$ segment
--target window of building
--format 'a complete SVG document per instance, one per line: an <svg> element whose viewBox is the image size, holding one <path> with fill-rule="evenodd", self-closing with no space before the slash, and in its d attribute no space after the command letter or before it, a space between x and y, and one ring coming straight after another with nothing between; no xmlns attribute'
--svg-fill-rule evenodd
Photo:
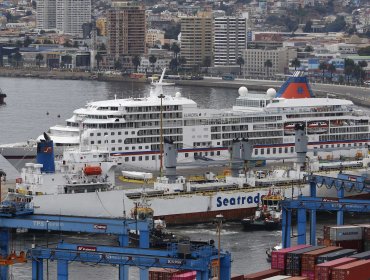
<svg viewBox="0 0 370 280"><path fill-rule="evenodd" d="M125 157L125 162L128 162L129 161L129 157Z"/></svg>
<svg viewBox="0 0 370 280"><path fill-rule="evenodd" d="M189 154L187 153L185 153L185 158L189 157Z"/></svg>
<svg viewBox="0 0 370 280"><path fill-rule="evenodd" d="M91 141L90 144L92 145L96 142L93 141Z"/></svg>
<svg viewBox="0 0 370 280"><path fill-rule="evenodd" d="M136 158L134 157L132 157L132 161L135 161Z"/></svg>

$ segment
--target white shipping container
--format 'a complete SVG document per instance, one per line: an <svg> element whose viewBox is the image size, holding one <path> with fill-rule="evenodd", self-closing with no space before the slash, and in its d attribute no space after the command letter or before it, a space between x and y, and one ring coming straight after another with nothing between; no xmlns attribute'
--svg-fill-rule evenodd
<svg viewBox="0 0 370 280"><path fill-rule="evenodd" d="M337 241L356 240L361 240L363 235L363 231L361 227L357 226L340 226L336 227L331 227L330 230L330 239L333 241Z"/></svg>
<svg viewBox="0 0 370 280"><path fill-rule="evenodd" d="M288 276L278 275L280 276L275 276L267 278L262 279L264 280L281 280L290 278L293 276Z"/></svg>

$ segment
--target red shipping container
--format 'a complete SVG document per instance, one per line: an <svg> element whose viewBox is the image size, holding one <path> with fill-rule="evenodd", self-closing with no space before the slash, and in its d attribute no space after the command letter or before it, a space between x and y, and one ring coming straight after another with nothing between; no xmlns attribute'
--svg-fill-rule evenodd
<svg viewBox="0 0 370 280"><path fill-rule="evenodd" d="M310 252L305 253L302 255L301 270L304 271L313 272L314 275L315 266L317 261L317 258L321 255L329 253L340 250L342 248L340 247L330 246L321 249ZM309 275L305 275L303 276L307 276ZM310 273L309 273L310 275L312 274Z"/></svg>
<svg viewBox="0 0 370 280"><path fill-rule="evenodd" d="M231 280L244 280L244 275L233 275L232 273L231 278Z"/></svg>
<svg viewBox="0 0 370 280"><path fill-rule="evenodd" d="M309 271L303 271L301 272L301 276L305 277L310 280L314 280L315 278L315 271L313 270Z"/></svg>
<svg viewBox="0 0 370 280"><path fill-rule="evenodd" d="M331 280L332 270L335 267L341 266L348 263L357 261L356 259L347 257L346 258L342 258L330 261L316 265L315 270L315 279L318 280Z"/></svg>
<svg viewBox="0 0 370 280"><path fill-rule="evenodd" d="M195 280L196 278L196 271L188 271L190 272L185 272L172 276L171 280Z"/></svg>
<svg viewBox="0 0 370 280"><path fill-rule="evenodd" d="M244 280L260 280L274 276L281 275L281 270L277 269L268 269L270 270L261 271L259 272L246 275L244 275Z"/></svg>
<svg viewBox="0 0 370 280"><path fill-rule="evenodd" d="M363 241L361 240L348 240L344 241L332 241L331 245L336 246L342 247L344 249L354 249L358 252L362 252L363 250Z"/></svg>
<svg viewBox="0 0 370 280"><path fill-rule="evenodd" d="M275 251L272 252L271 261L271 268L274 269L280 269L284 271L285 271L286 263L286 259L287 253L291 252L311 246L309 245L297 245L295 246Z"/></svg>
<svg viewBox="0 0 370 280"><path fill-rule="evenodd" d="M149 280L172 280L172 277L177 274L181 273L181 271L174 269L169 269L155 268L151 268L149 271Z"/></svg>
<svg viewBox="0 0 370 280"><path fill-rule="evenodd" d="M359 260L361 261L357 261L333 268L332 276L332 280L369 280L370 276L370 260Z"/></svg>
<svg viewBox="0 0 370 280"><path fill-rule="evenodd" d="M284 279L285 280L308 280L308 278L306 277L292 277Z"/></svg>

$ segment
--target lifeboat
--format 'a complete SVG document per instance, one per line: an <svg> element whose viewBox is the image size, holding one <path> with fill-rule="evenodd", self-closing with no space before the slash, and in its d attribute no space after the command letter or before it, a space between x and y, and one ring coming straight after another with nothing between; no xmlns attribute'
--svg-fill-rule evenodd
<svg viewBox="0 0 370 280"><path fill-rule="evenodd" d="M294 135L295 133L295 124L293 123L288 123L284 125L284 134L287 135Z"/></svg>
<svg viewBox="0 0 370 280"><path fill-rule="evenodd" d="M102 170L100 166L86 166L84 169L84 174L88 176L95 175L100 175L102 174Z"/></svg>
<svg viewBox="0 0 370 280"><path fill-rule="evenodd" d="M328 131L328 126L327 122L320 121L318 122L312 122L308 123L307 129L308 127L308 133L324 133Z"/></svg>

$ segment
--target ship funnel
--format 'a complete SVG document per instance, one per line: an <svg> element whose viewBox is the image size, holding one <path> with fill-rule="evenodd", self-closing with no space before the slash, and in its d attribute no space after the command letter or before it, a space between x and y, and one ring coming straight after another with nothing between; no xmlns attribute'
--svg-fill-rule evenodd
<svg viewBox="0 0 370 280"><path fill-rule="evenodd" d="M166 178L167 176L169 180L176 180L176 175L177 155L177 151L174 144L174 141L166 137L164 139L164 160L165 172Z"/></svg>
<svg viewBox="0 0 370 280"><path fill-rule="evenodd" d="M238 177L239 175L239 170L243 169L242 168L241 153L241 141L240 143L239 139L234 139L232 142L232 144L229 149L231 158L231 162L230 166L231 174L232 177Z"/></svg>
<svg viewBox="0 0 370 280"><path fill-rule="evenodd" d="M297 155L297 163L299 167L304 166L306 156L308 149L308 136L306 135L305 126L303 123L297 123L295 126L295 148Z"/></svg>
<svg viewBox="0 0 370 280"><path fill-rule="evenodd" d="M44 165L41 169L42 172L49 173L54 173L55 171L54 154L53 145L53 141L49 139L51 138L45 133L44 132L45 138L47 140L41 140L41 141L37 143L37 155L36 157L37 163Z"/></svg>
<svg viewBox="0 0 370 280"><path fill-rule="evenodd" d="M310 98L314 97L314 95L309 85L308 80L306 76L302 76L298 74L293 75L295 76L289 78L281 87L278 91L276 95L276 98L297 99L295 98Z"/></svg>

